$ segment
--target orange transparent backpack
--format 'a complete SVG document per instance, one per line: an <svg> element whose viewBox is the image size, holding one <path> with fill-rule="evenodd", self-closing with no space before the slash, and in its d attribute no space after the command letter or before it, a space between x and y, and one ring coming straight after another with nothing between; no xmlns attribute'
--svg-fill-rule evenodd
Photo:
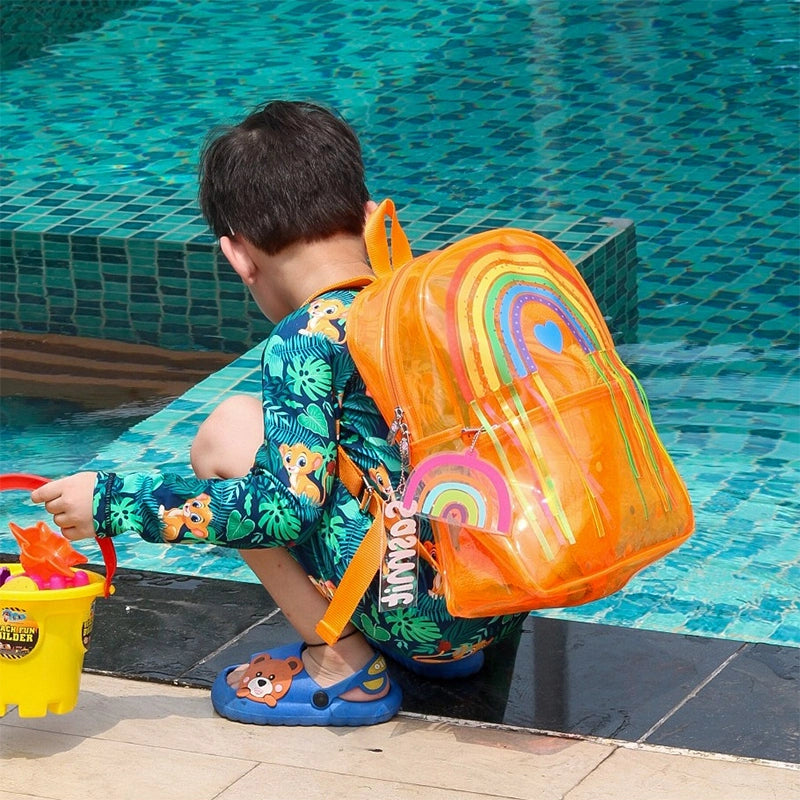
<svg viewBox="0 0 800 800"><path fill-rule="evenodd" d="M396 494L404 506L430 521L448 609L454 616L479 617L582 604L617 591L638 571L682 543L694 529L689 495L653 427L643 390L617 354L604 319L582 277L560 249L542 236L521 230L500 229L474 235L440 250L414 258L390 200L386 199L368 221L365 241L376 278L358 293L348 316L348 347L373 399L397 438L407 468ZM386 543L386 526L377 518L364 544L364 559L355 559L334 596L331 611L318 629L325 638L335 639L378 568ZM355 495L364 478L340 455L340 477ZM391 238L387 237L386 218L391 219Z"/></svg>

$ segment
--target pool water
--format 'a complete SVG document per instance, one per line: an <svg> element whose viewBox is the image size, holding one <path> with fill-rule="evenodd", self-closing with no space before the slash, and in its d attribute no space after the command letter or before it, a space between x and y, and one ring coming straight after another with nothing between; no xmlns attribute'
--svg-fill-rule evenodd
<svg viewBox="0 0 800 800"><path fill-rule="evenodd" d="M167 401L132 402L108 409L87 409L78 404L64 400L12 395L2 397L0 404L0 473L29 473L48 478L57 478L78 470L106 446L141 421L154 414L164 406ZM25 502L25 497L17 492L0 492L0 520L28 522L47 518L44 514ZM13 553L17 552L16 544L7 545L0 534L0 549ZM25 511L20 511L20 503L25 503ZM4 527L3 533L13 542Z"/></svg>
<svg viewBox="0 0 800 800"><path fill-rule="evenodd" d="M800 645L800 462L798 349L798 4L785 0L753 4L747 0L683 0L649 5L631 0L443 3L421 0L379 6L360 0L314 4L301 0L237 3L235 15L226 0L156 0L43 51L4 75L3 110L4 155L0 177L24 184L50 179L89 185L178 185L193 195L196 153L204 132L271 96L311 98L339 108L362 136L372 193L393 196L401 206L423 201L455 215L465 206L514 216L527 209L553 209L590 217L628 217L636 223L640 263L638 342L620 348L648 392L657 426L689 488L696 510L697 532L679 551L641 573L623 592L583 608L547 612L573 619ZM121 563L250 580L234 556L218 552L214 558L120 541ZM93 465L110 463L136 445L147 458L187 467L160 439L165 417L143 422L121 448L104 450ZM197 391L198 407L210 407L223 388L210 381ZM182 454L189 425L171 431Z"/></svg>
<svg viewBox="0 0 800 800"><path fill-rule="evenodd" d="M21 396L4 396L0 408L0 424L2 428L2 451L0 455L0 471L41 473L55 477L74 471L91 459L105 446L137 423L160 410L167 401L131 402L114 408L88 410L80 405L63 400Z"/></svg>

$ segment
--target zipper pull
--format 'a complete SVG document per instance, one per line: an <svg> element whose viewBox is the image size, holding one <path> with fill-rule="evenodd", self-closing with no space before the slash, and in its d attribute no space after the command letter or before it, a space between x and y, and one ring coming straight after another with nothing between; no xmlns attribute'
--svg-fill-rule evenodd
<svg viewBox="0 0 800 800"><path fill-rule="evenodd" d="M401 438L399 444L399 448L401 461L402 475L409 475L411 467L410 460L410 447L408 427L404 424L401 427Z"/></svg>
<svg viewBox="0 0 800 800"><path fill-rule="evenodd" d="M395 441L403 423L403 415L404 413L402 408L398 406L394 410L394 418L390 426L386 440L388 444L394 444Z"/></svg>
<svg viewBox="0 0 800 800"><path fill-rule="evenodd" d="M395 490L398 496L402 497L404 491L406 479L410 471L410 446L408 425L404 422L404 412L401 406L397 406L394 411L394 418L391 424L387 438L387 444L393 444L397 442L401 461L401 470L399 482Z"/></svg>

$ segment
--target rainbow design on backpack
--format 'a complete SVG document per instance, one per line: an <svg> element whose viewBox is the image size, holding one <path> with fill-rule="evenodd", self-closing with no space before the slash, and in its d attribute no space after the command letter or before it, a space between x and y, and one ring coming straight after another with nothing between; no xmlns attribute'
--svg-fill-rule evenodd
<svg viewBox="0 0 800 800"><path fill-rule="evenodd" d="M641 492L642 475L659 487L666 507L672 503L659 474L648 425L646 407L634 381L618 357L602 316L582 278L557 247L532 234L526 242L518 238L503 244L496 239L470 249L454 269L445 307L448 347L458 387L479 420L481 433L489 437L506 474L525 473L530 485L523 490L513 481L514 506L538 539L545 557L551 560L562 545L575 545L577 538L564 507L555 470L564 469L544 451L530 412L533 405L556 433L582 483L585 505L597 536L604 536L596 480L575 452L573 438L559 411L559 399L572 390L573 376L581 376L576 385L605 387L610 392L616 427L624 441L631 472ZM536 516L528 489L540 500ZM514 450L516 463L510 462L508 452ZM635 446L628 437L634 431Z"/></svg>
<svg viewBox="0 0 800 800"><path fill-rule="evenodd" d="M478 397L539 371L535 358L536 350L543 347L551 354L561 355L576 348L585 356L614 346L600 337L605 324L589 293L575 279L574 274L564 269L560 259L551 259L545 249L532 244L507 246L504 261L497 258L498 247L495 241L484 248L471 251L454 272L447 299L448 339L451 346L462 358L456 360L456 374L461 388L468 397ZM482 318L475 317L468 311L475 308L484 309ZM593 318L587 315L587 307L591 309Z"/></svg>
<svg viewBox="0 0 800 800"><path fill-rule="evenodd" d="M464 453L439 453L424 459L414 468L407 480L403 497L404 505L410 508L412 500L418 504L419 513L429 517L457 523L471 527L505 533L510 531L512 519L512 506L508 486L502 475L490 464L482 460L472 451Z"/></svg>

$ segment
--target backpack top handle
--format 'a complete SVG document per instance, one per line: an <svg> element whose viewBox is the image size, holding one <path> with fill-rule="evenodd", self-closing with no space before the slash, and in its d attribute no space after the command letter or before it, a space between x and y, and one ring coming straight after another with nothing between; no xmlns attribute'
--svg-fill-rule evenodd
<svg viewBox="0 0 800 800"><path fill-rule="evenodd" d="M365 228L365 240L370 263L374 272L377 277L383 277L412 260L412 252L408 240L398 220L394 203L389 197L381 202L367 220ZM391 221L391 236L387 236L386 223L387 216Z"/></svg>

